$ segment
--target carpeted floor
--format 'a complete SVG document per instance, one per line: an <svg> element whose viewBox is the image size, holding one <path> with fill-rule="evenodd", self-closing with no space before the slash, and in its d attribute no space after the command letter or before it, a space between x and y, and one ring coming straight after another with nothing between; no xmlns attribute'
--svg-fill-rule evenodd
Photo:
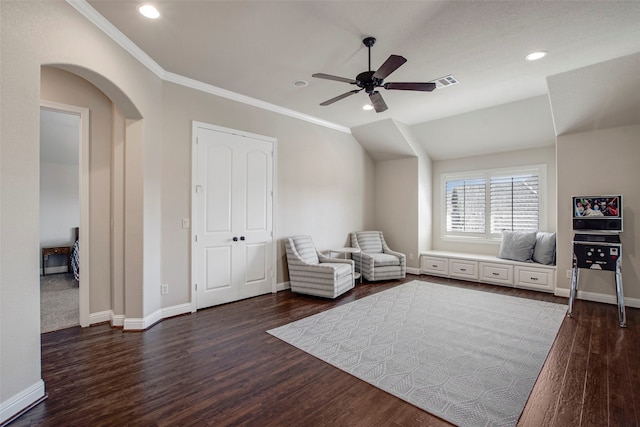
<svg viewBox="0 0 640 427"><path fill-rule="evenodd" d="M414 281L268 331L272 335L410 403L459 426L515 426L518 420L566 313L567 307L563 305L418 281Z"/></svg>
<svg viewBox="0 0 640 427"><path fill-rule="evenodd" d="M41 333L44 333L79 325L79 290L78 283L72 274L60 273L62 274L52 274L40 277L40 295L41 317Z"/></svg>

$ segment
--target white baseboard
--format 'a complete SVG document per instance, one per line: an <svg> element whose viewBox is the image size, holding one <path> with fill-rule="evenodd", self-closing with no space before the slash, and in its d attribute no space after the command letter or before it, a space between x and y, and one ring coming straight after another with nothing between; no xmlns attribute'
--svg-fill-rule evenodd
<svg viewBox="0 0 640 427"><path fill-rule="evenodd" d="M45 386L44 381L41 379L29 387L6 400L0 403L0 424L1 424L18 414L24 411L45 398Z"/></svg>
<svg viewBox="0 0 640 427"><path fill-rule="evenodd" d="M113 327L122 327L124 326L125 316L123 315L116 315L112 314L111 321L112 328Z"/></svg>
<svg viewBox="0 0 640 427"><path fill-rule="evenodd" d="M90 325L106 322L110 323L112 327L123 327L123 330L132 331L140 331L148 328L159 321L163 319L189 313L193 312L191 302L179 305L163 308L144 318L127 318L123 315L115 315L112 310L103 311L90 314Z"/></svg>
<svg viewBox="0 0 640 427"><path fill-rule="evenodd" d="M100 323L109 322L112 327L122 327L124 323L125 317L124 315L115 315L112 310L108 310L100 312L91 313L89 317L89 325L94 325Z"/></svg>
<svg viewBox="0 0 640 427"><path fill-rule="evenodd" d="M112 320L114 315L112 310L106 310L108 311L104 311L95 313L90 313L89 318L89 324L91 325L105 322L109 322L112 323Z"/></svg>
<svg viewBox="0 0 640 427"><path fill-rule="evenodd" d="M163 319L180 315L190 313L192 312L192 304L188 303L178 305L169 307L161 309L161 315Z"/></svg>
<svg viewBox="0 0 640 427"><path fill-rule="evenodd" d="M143 318L124 318L122 328L127 331L139 331L147 329L156 323L166 318L172 317L192 312L192 307L191 303L185 303L174 306L166 307L156 311L150 315Z"/></svg>
<svg viewBox="0 0 640 427"><path fill-rule="evenodd" d="M154 324L162 320L162 310L157 310L150 315L143 318L125 318L123 327L125 331L140 331L144 330L148 328Z"/></svg>
<svg viewBox="0 0 640 427"><path fill-rule="evenodd" d="M577 299L585 300L602 303L617 305L616 295L614 295L597 293L593 292L589 292L578 290L577 295ZM640 308L640 299L636 298L624 297L625 308L626 307ZM562 288L556 288L554 294L554 295L568 298L570 293L570 289Z"/></svg>
<svg viewBox="0 0 640 427"><path fill-rule="evenodd" d="M277 291L281 291L285 290L290 289L290 282L288 281L284 282L277 283L276 288Z"/></svg>
<svg viewBox="0 0 640 427"><path fill-rule="evenodd" d="M415 275L421 275L421 270L422 269L418 268L407 267L406 270L407 273Z"/></svg>

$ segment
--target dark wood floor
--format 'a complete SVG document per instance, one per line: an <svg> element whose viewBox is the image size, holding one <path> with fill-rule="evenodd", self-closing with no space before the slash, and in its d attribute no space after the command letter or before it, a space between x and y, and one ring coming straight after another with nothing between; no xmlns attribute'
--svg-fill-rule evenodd
<svg viewBox="0 0 640 427"><path fill-rule="evenodd" d="M299 295L286 291L200 311L196 313L165 320L144 333L126 333L103 324L84 329L77 327L42 335L42 374L49 398L13 422L11 426L209 426L245 425L267 426L445 426L449 424L401 400L327 364L265 333L269 329L398 285L401 280L381 283L365 283L334 301ZM628 329L618 328L616 306L577 301L574 319L565 319L519 422L520 426L637 426L640 413L640 309L627 309ZM407 280L419 279L529 298L566 303L566 299L541 293L420 276L408 276Z"/></svg>

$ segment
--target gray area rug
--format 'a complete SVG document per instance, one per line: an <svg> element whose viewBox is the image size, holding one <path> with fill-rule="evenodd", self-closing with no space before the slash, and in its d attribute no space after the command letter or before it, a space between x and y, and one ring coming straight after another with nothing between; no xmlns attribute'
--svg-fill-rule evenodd
<svg viewBox="0 0 640 427"><path fill-rule="evenodd" d="M566 313L568 306L418 281L413 281L268 331L272 335L418 407L459 426L514 426L517 422Z"/></svg>
<svg viewBox="0 0 640 427"><path fill-rule="evenodd" d="M41 333L49 332L79 325L79 286L72 273L70 274L54 274L40 277L40 297L41 319Z"/></svg>

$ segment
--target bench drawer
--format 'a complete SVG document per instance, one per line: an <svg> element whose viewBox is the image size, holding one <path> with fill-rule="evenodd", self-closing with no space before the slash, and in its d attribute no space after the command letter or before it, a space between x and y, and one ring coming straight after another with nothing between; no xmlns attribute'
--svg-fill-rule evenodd
<svg viewBox="0 0 640 427"><path fill-rule="evenodd" d="M448 276L448 259L444 258L433 257L427 256L422 256L422 266L423 272L428 274L437 275Z"/></svg>
<svg viewBox="0 0 640 427"><path fill-rule="evenodd" d="M467 280L478 281L478 262L476 261L453 259L449 259L449 268L450 276Z"/></svg>
<svg viewBox="0 0 640 427"><path fill-rule="evenodd" d="M513 265L488 263L480 262L480 281L482 282L499 284L513 286Z"/></svg>
<svg viewBox="0 0 640 427"><path fill-rule="evenodd" d="M553 271L542 269L537 269L534 267L523 267L517 266L515 271L516 279L515 283L516 287L553 292L554 288L554 278Z"/></svg>

